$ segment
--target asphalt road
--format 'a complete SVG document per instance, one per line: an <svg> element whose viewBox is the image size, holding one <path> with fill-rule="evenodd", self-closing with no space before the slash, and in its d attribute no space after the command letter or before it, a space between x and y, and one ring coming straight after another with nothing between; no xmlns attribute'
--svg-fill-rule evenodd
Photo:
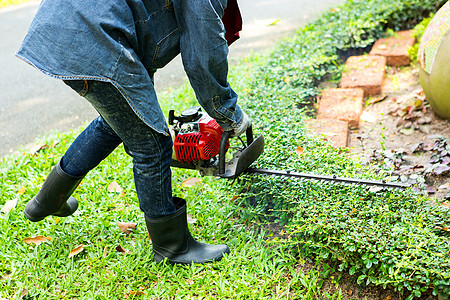
<svg viewBox="0 0 450 300"><path fill-rule="evenodd" d="M97 116L96 112L87 101L80 97L61 82L43 74L14 56L24 37L40 2L31 2L17 7L0 9L0 157L12 153L22 146L26 148L35 144L37 138L48 133L53 130L66 131L72 128L77 128ZM229 59L231 67L234 62L247 55L252 51L257 52L271 47L277 40L283 36L291 34L297 29L317 17L323 12L344 2L344 0L245 0L239 2L244 21L244 26L240 39L231 46ZM162 70L158 71L155 77L155 86L159 92L182 84L186 79L181 63L181 59L178 57Z"/></svg>

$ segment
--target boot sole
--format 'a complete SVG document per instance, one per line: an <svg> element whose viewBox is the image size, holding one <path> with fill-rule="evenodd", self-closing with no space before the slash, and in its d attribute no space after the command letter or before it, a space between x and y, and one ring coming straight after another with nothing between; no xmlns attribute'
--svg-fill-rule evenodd
<svg viewBox="0 0 450 300"><path fill-rule="evenodd" d="M183 261L185 262L180 261L172 260L170 258L162 256L161 254L154 252L154 261L158 263L160 263L166 260L166 258L168 263L173 265L175 264L188 265L193 263L196 264L200 264L216 262L220 261L223 257L223 255L217 258L201 262L189 261L191 262ZM225 254L229 253L230 252L226 252Z"/></svg>
<svg viewBox="0 0 450 300"><path fill-rule="evenodd" d="M37 218L33 217L30 215L24 210L24 214L25 216L29 221L36 222L43 220L46 216L45 217Z"/></svg>

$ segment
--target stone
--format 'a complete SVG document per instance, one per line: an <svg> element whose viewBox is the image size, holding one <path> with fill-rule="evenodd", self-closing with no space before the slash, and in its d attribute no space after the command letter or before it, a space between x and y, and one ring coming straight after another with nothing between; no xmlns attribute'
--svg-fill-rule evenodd
<svg viewBox="0 0 450 300"><path fill-rule="evenodd" d="M416 41L416 37L412 37L412 33L411 29L406 31L402 31L396 32L394 36L387 38L382 38L377 40L370 51L370 55L375 55L384 56L386 59L386 64L389 66L406 66L410 65L410 59L408 54L408 50L413 46Z"/></svg>
<svg viewBox="0 0 450 300"><path fill-rule="evenodd" d="M333 147L338 148L346 148L348 145L349 135L348 124L347 122L334 119L310 119L306 121L306 126L315 134L322 137L326 140L330 142Z"/></svg>
<svg viewBox="0 0 450 300"><path fill-rule="evenodd" d="M318 102L317 119L334 119L347 122L352 128L358 128L361 114L363 110L364 94L363 89L359 88L346 89L342 88L331 88L324 90L321 97Z"/></svg>
<svg viewBox="0 0 450 300"><path fill-rule="evenodd" d="M360 88L364 90L364 96L373 96L380 93L385 75L386 62L386 58L382 56L372 55L364 55L362 56L352 56L347 59L343 73L341 78L340 87L345 88Z"/></svg>

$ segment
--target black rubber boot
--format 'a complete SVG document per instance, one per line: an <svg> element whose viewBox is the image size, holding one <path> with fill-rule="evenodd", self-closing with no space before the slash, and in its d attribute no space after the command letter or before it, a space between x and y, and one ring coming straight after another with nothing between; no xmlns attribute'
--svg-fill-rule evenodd
<svg viewBox="0 0 450 300"><path fill-rule="evenodd" d="M169 263L176 264L187 264L196 263L200 264L214 261L218 261L222 259L223 255L230 252L228 246L224 245L212 245L201 243L195 240L191 235L188 228L186 209L186 201L180 198L174 197L174 203L177 208L176 212L170 215L154 219L146 217L146 225L153 245L154 259L156 262L160 262L167 258Z"/></svg>
<svg viewBox="0 0 450 300"><path fill-rule="evenodd" d="M26 204L24 211L26 218L33 222L39 221L50 215L65 217L71 215L78 209L78 201L73 197L71 195L84 177L85 176L76 177L70 176L62 170L59 161L57 165L53 167L40 190L36 196Z"/></svg>

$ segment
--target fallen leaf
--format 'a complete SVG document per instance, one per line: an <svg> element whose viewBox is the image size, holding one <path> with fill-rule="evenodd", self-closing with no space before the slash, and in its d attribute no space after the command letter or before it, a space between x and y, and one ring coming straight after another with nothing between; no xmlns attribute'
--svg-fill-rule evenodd
<svg viewBox="0 0 450 300"><path fill-rule="evenodd" d="M436 175L440 175L450 170L450 167L445 165L441 165L443 166L436 167L433 171L434 174Z"/></svg>
<svg viewBox="0 0 450 300"><path fill-rule="evenodd" d="M423 125L419 127L419 131L423 132L421 133L429 134L431 131L431 126L427 124Z"/></svg>
<svg viewBox="0 0 450 300"><path fill-rule="evenodd" d="M37 236L35 237L27 238L23 239L24 242L28 244L32 244L33 243L37 246L44 242L51 241L52 239L51 237L43 236Z"/></svg>
<svg viewBox="0 0 450 300"><path fill-rule="evenodd" d="M105 258L107 256L108 246L105 246L103 252L103 257Z"/></svg>
<svg viewBox="0 0 450 300"><path fill-rule="evenodd" d="M29 294L29 291L25 288L24 288L20 297L18 298L21 300L22 299Z"/></svg>
<svg viewBox="0 0 450 300"><path fill-rule="evenodd" d="M369 105L379 102L380 102L386 99L388 95L386 94L382 94L384 95L379 95L381 96L371 98L369 102Z"/></svg>
<svg viewBox="0 0 450 300"><path fill-rule="evenodd" d="M18 194L23 195L24 195L26 191L25 187L23 187L19 189Z"/></svg>
<svg viewBox="0 0 450 300"><path fill-rule="evenodd" d="M189 178L182 182L182 186L185 187L192 187L201 182L201 180L202 179L198 178L192 177L194 178Z"/></svg>
<svg viewBox="0 0 450 300"><path fill-rule="evenodd" d="M435 226L435 229L437 229L445 231L450 232L450 228L443 227L439 226Z"/></svg>
<svg viewBox="0 0 450 300"><path fill-rule="evenodd" d="M84 250L84 246L82 243L81 245L71 250L68 257L70 258L78 254Z"/></svg>
<svg viewBox="0 0 450 300"><path fill-rule="evenodd" d="M186 283L189 285L193 285L194 283L195 282L191 279L186 279Z"/></svg>
<svg viewBox="0 0 450 300"><path fill-rule="evenodd" d="M299 155L303 154L304 150L303 147L299 146L298 146L296 150L296 153Z"/></svg>
<svg viewBox="0 0 450 300"><path fill-rule="evenodd" d="M430 187L426 187L426 191L430 194L433 194L437 192L432 188Z"/></svg>
<svg viewBox="0 0 450 300"><path fill-rule="evenodd" d="M58 224L61 220L58 216L54 221L55 224Z"/></svg>
<svg viewBox="0 0 450 300"><path fill-rule="evenodd" d="M280 21L279 19L269 18L267 19L258 19L254 20L254 23L260 26L271 26L275 25Z"/></svg>
<svg viewBox="0 0 450 300"><path fill-rule="evenodd" d="M54 147L58 145L59 143L59 141L55 140L54 140L52 144L52 147Z"/></svg>
<svg viewBox="0 0 450 300"><path fill-rule="evenodd" d="M240 196L239 195L235 195L231 200L231 202L233 202L239 198Z"/></svg>
<svg viewBox="0 0 450 300"><path fill-rule="evenodd" d="M360 119L365 122L371 123L375 123L377 120L373 115L366 111L364 111L361 115Z"/></svg>
<svg viewBox="0 0 450 300"><path fill-rule="evenodd" d="M144 292L140 291L129 291L128 294L131 295L146 295Z"/></svg>
<svg viewBox="0 0 450 300"><path fill-rule="evenodd" d="M189 224L193 224L197 222L197 219L193 218L194 217L190 214L187 214L187 221Z"/></svg>
<svg viewBox="0 0 450 300"><path fill-rule="evenodd" d="M110 192L114 192L121 193L122 191L122 189L116 181L112 181L114 182L111 182L107 189Z"/></svg>
<svg viewBox="0 0 450 300"><path fill-rule="evenodd" d="M412 135L414 132L414 128L410 127L411 128L404 128L400 130L401 133L405 135Z"/></svg>
<svg viewBox="0 0 450 300"><path fill-rule="evenodd" d="M49 146L45 144L40 143L30 149L30 154L33 155L34 155L41 150L46 149L44 148L49 148Z"/></svg>
<svg viewBox="0 0 450 300"><path fill-rule="evenodd" d="M131 252L127 250L120 245L119 244L116 248L116 252L117 251L122 254L127 254L125 253L130 254L131 254Z"/></svg>
<svg viewBox="0 0 450 300"><path fill-rule="evenodd" d="M376 193L383 190L383 187L377 186L371 186L369 189L370 192L375 193Z"/></svg>
<svg viewBox="0 0 450 300"><path fill-rule="evenodd" d="M136 228L137 224L135 223L122 222L118 222L118 226L122 232L123 232L127 234L133 233L131 232Z"/></svg>
<svg viewBox="0 0 450 300"><path fill-rule="evenodd" d="M445 202L444 201L441 205L445 207L449 207L450 209L450 203Z"/></svg>
<svg viewBox="0 0 450 300"><path fill-rule="evenodd" d="M17 203L17 199L13 199L15 200L11 200L7 201L1 209L1 213L2 212L6 214L7 213L14 208L15 208L15 207Z"/></svg>

